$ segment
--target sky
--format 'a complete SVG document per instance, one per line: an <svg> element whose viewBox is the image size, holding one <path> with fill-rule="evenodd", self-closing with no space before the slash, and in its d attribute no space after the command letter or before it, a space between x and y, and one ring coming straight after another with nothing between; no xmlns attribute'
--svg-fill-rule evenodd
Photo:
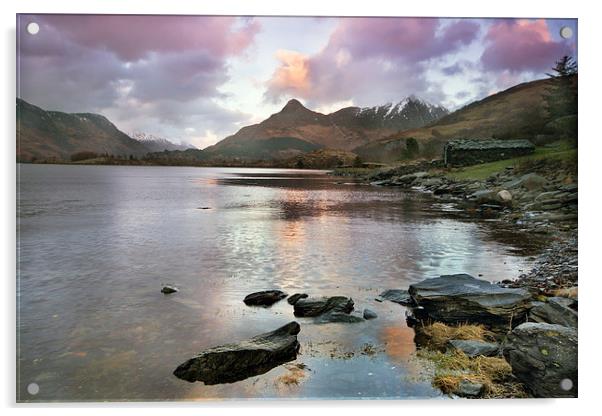
<svg viewBox="0 0 602 416"><path fill-rule="evenodd" d="M577 58L577 21L572 19L457 19L383 17L371 18L199 16L70 15L20 15L18 19L18 97L47 110L101 113L126 133L140 132L204 148L236 132L241 127L258 122L279 111L288 100L295 97L312 110L328 113L352 105L363 107L395 102L412 95L452 110L522 82L544 78L559 57L570 55ZM569 26L574 34L568 40L560 37L560 28ZM41 30L35 35L28 33L27 24L36 22Z"/></svg>

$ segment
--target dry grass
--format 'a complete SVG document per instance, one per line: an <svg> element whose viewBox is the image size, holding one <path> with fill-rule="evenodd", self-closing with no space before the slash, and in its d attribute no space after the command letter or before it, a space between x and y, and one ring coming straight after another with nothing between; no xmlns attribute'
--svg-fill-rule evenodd
<svg viewBox="0 0 602 416"><path fill-rule="evenodd" d="M426 348L419 351L418 356L433 362L435 369L435 374L432 384L446 394L457 393L461 382L466 381L483 384L483 397L491 398L528 397L523 386L514 380L511 366L503 357L491 357L479 356L472 359L459 350L445 351L445 347L449 340L455 339L470 340L487 340L492 338L493 334L480 325L467 325L450 326L440 323L434 323L419 328L422 336L426 338Z"/></svg>
<svg viewBox="0 0 602 416"><path fill-rule="evenodd" d="M436 322L429 325L426 325L418 329L425 338L427 346L434 349L444 350L448 341L453 339L466 340L485 340L486 338L490 338L490 333L481 325L461 324L457 326L450 326L437 322Z"/></svg>
<svg viewBox="0 0 602 416"><path fill-rule="evenodd" d="M282 375L275 380L279 384L290 387L293 386L298 386L302 380L306 376L305 372L306 366L303 364L292 365L286 366L288 373Z"/></svg>
<svg viewBox="0 0 602 416"><path fill-rule="evenodd" d="M445 353L439 351L421 350L419 356L434 363L435 367L435 376L432 383L434 387L439 388L444 394L452 394L457 392L461 381L466 381L483 384L483 397L491 398L512 397L527 397L524 387L513 379L511 367L505 359L500 357L487 357L481 356L471 359L462 352L456 350Z"/></svg>
<svg viewBox="0 0 602 416"><path fill-rule="evenodd" d="M566 288L558 289L553 292L554 296L563 297L574 299L578 299L578 287L569 287L571 288Z"/></svg>

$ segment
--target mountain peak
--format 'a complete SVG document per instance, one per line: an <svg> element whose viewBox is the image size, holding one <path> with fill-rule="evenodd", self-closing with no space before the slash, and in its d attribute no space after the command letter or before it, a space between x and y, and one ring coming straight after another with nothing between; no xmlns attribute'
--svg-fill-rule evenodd
<svg viewBox="0 0 602 416"><path fill-rule="evenodd" d="M287 104L283 107L282 112L289 111L295 111L301 109L306 109L301 102L296 99L292 99L287 102Z"/></svg>

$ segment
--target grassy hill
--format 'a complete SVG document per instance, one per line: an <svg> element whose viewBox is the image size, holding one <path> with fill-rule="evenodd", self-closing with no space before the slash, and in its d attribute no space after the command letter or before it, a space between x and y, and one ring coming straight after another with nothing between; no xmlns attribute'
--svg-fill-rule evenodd
<svg viewBox="0 0 602 416"><path fill-rule="evenodd" d="M554 136L555 130L550 128L548 117L543 97L548 87L548 78L518 85L470 104L452 113L425 127L407 130L397 133L379 141L356 148L352 150L365 160L384 161L390 162L399 159L406 144L406 139L412 137L418 140L422 157L439 157L444 143L450 139L463 138L485 138L492 137L502 139L526 138L535 141L547 140L546 135ZM559 137L549 137L549 142Z"/></svg>
<svg viewBox="0 0 602 416"><path fill-rule="evenodd" d="M81 152L91 152L99 154L109 154L126 157L130 155L139 156L146 154L148 150L143 144L122 132L103 115L88 113L66 113L54 111L47 111L17 98L17 160L22 161L68 161L73 154Z"/></svg>

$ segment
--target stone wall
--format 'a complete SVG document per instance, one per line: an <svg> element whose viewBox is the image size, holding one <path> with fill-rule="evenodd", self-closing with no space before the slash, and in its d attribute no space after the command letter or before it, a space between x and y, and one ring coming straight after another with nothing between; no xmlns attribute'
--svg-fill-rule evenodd
<svg viewBox="0 0 602 416"><path fill-rule="evenodd" d="M532 154L536 148L529 140L507 140L485 139L462 139L460 140L453 140L446 143L443 150L443 158L445 166L466 166L506 159Z"/></svg>

